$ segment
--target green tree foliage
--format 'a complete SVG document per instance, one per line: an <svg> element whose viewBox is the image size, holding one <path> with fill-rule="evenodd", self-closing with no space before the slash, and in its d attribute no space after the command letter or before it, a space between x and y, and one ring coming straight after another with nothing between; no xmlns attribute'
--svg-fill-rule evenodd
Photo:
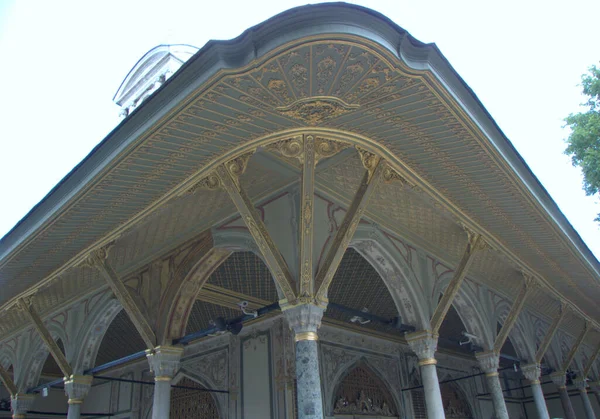
<svg viewBox="0 0 600 419"><path fill-rule="evenodd" d="M584 189L587 195L596 195L600 190L600 69L593 65L582 77L583 94L587 96L587 101L582 105L589 107L587 111L569 115L565 120L567 125L572 129L567 141L567 146L565 153L571 157L572 165L581 167L584 177ZM600 222L600 213L596 220Z"/></svg>

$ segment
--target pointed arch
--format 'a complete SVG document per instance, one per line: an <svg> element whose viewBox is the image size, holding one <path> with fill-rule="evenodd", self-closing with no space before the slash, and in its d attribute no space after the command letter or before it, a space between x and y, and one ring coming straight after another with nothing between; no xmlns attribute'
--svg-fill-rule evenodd
<svg viewBox="0 0 600 419"><path fill-rule="evenodd" d="M350 244L359 254L365 258L378 273L389 291L404 322L419 328L428 329L430 321L426 308L426 300L422 291L419 287L420 281L410 265L393 245L381 232L373 227L367 227L359 226Z"/></svg>
<svg viewBox="0 0 600 419"><path fill-rule="evenodd" d="M476 284L465 277L458 291L452 304L468 332L478 337L476 343L481 346L486 350L492 349L494 343L495 331L490 328L490 319L486 316L487 311L482 303L482 299L479 294ZM438 277L432 295L434 304L437 304L436 296L440 297L447 288L454 275L454 271L448 270Z"/></svg>
<svg viewBox="0 0 600 419"><path fill-rule="evenodd" d="M219 387L212 380L205 375L189 371L182 367L174 378L172 382L175 385L181 385L180 383L185 383L190 381L196 384L198 388L207 389L214 389ZM204 395L210 395L210 399L204 398L206 400L211 400L213 401L218 412L218 418L225 418L227 414L227 397L224 397L222 393L203 392ZM215 416L206 416L206 419L211 419ZM178 390L174 388L172 391ZM200 415L199 419L203 419ZM187 386L188 384L182 384Z"/></svg>
<svg viewBox="0 0 600 419"><path fill-rule="evenodd" d="M86 320L79 333L75 338L74 345L77 350L73 355L72 367L76 374L81 374L86 370L94 366L101 343L110 325L122 308L121 304L110 292L106 292L94 306L88 315Z"/></svg>
<svg viewBox="0 0 600 419"><path fill-rule="evenodd" d="M518 357L523 361L535 360L535 345L532 340L527 338L526 331L524 327L521 313L517 319L509 334L506 342L510 341L515 350ZM494 317L495 322L499 325L502 326L511 309L512 304L502 297L496 296L496 301Z"/></svg>
<svg viewBox="0 0 600 419"><path fill-rule="evenodd" d="M366 357L361 357L349 363L345 368L341 368L333 379L329 402L330 409L329 414L357 413L352 411L352 403L360 411L362 407L360 398L367 397L373 401L375 410L368 413L384 416L396 417L400 416L401 401L398 397L400 389L396 389ZM359 393L365 391L364 395ZM344 409L348 409L347 413Z"/></svg>

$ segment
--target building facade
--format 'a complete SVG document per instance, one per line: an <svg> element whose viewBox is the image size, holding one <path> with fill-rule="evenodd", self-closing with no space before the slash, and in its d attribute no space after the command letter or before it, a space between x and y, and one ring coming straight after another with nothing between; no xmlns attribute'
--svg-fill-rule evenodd
<svg viewBox="0 0 600 419"><path fill-rule="evenodd" d="M433 44L423 44L388 19L371 10L341 3L294 8L250 29L231 41L210 42L200 50L186 45L160 46L147 53L129 73L113 99L122 109L123 122L0 242L0 347L1 407L6 417L40 417L193 418L594 418L599 415L600 265L470 89Z"/></svg>

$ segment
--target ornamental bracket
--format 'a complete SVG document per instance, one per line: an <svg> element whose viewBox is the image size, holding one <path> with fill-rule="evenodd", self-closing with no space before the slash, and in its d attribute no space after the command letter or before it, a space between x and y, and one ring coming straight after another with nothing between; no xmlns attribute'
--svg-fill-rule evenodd
<svg viewBox="0 0 600 419"><path fill-rule="evenodd" d="M557 331L566 313L565 306L561 303L558 314L549 328L545 336L536 353L535 358L537 364L540 364L546 352L549 347L551 342Z"/></svg>
<svg viewBox="0 0 600 419"><path fill-rule="evenodd" d="M156 336L147 320L122 281L107 260L108 255L109 245L92 251L84 263L85 265L96 268L108 284L114 294L121 304L139 333L144 342L149 349L153 348L156 344Z"/></svg>
<svg viewBox="0 0 600 419"><path fill-rule="evenodd" d="M366 209L369 200L383 176L387 164L384 160L369 152L357 147L359 153L366 172L335 236L333 242L315 279L315 287L317 290L316 301L327 302L327 291L336 271Z"/></svg>
<svg viewBox="0 0 600 419"><path fill-rule="evenodd" d="M466 228L467 236L467 242L465 250L451 280L437 306L431 318L431 329L433 334L437 335L445 317L454 300L467 273L469 268L474 260L474 256L477 251L486 248L486 243L481 235Z"/></svg>
<svg viewBox="0 0 600 419"><path fill-rule="evenodd" d="M494 345L494 351L499 354L513 327L516 323L521 312L525 304L527 298L535 287L535 279L527 274L523 273L524 283L510 310L502 327L496 338Z"/></svg>
<svg viewBox="0 0 600 419"><path fill-rule="evenodd" d="M24 297L18 301L18 308L24 312L29 318L35 329L58 365L65 377L69 377L73 374L73 370L62 351L56 342L40 317L33 307L33 302L32 297Z"/></svg>

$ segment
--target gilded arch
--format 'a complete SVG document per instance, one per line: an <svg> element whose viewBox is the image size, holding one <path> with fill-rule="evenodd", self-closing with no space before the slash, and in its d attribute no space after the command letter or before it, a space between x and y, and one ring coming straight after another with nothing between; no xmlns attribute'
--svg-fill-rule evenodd
<svg viewBox="0 0 600 419"><path fill-rule="evenodd" d="M331 382L330 399L330 414L365 413L387 417L400 417L401 402L398 397L400 389L390 383L368 357L359 357L341 368Z"/></svg>
<svg viewBox="0 0 600 419"><path fill-rule="evenodd" d="M453 306L456 310L463 324L467 329L466 331L478 337L477 343L487 350L491 349L494 343L495 331L489 329L490 322L486 315L487 311L481 302L473 283L469 279L465 278L454 299ZM442 274L437 281L432 294L432 302L437 303L435 297L440 295L446 289L454 274L453 270Z"/></svg>
<svg viewBox="0 0 600 419"><path fill-rule="evenodd" d="M359 226L350 245L370 263L379 274L395 302L397 310L403 318L403 322L423 328L427 328L429 324L429 318L424 307L425 298L419 287L420 282L412 268L393 246L389 240L372 227Z"/></svg>
<svg viewBox="0 0 600 419"><path fill-rule="evenodd" d="M82 327L80 332L75 339L75 347L79 349L73 356L72 367L75 372L81 374L86 370L93 367L101 344L105 334L113 320L122 309L122 307L118 300L108 291L100 300L89 314L86 322Z"/></svg>

